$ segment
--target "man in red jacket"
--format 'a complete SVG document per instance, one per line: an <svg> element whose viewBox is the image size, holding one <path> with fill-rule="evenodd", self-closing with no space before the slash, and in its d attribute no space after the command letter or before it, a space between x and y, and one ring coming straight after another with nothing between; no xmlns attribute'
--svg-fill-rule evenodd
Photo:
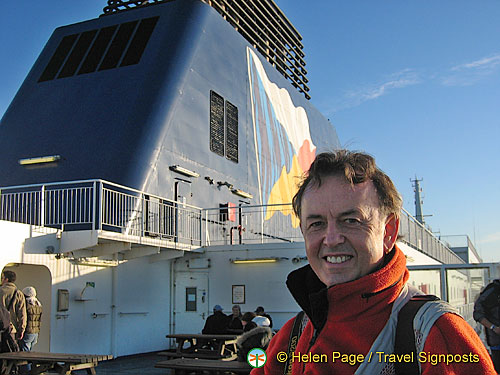
<svg viewBox="0 0 500 375"><path fill-rule="evenodd" d="M409 275L404 254L396 245L402 201L390 178L376 167L374 159L366 154L340 150L334 153L322 153L317 156L293 200L294 211L299 218L309 264L288 275L287 285L293 296L306 314L308 321L299 335L292 329L295 319L289 320L275 336L266 351L267 361L264 367L252 370L252 375L265 374L396 374L397 362L413 362L422 374L496 374L486 349L471 327L445 303L427 303L415 317L414 322L416 338L415 343L417 351L415 356L397 357L394 342L399 311L417 291L407 286Z"/></svg>

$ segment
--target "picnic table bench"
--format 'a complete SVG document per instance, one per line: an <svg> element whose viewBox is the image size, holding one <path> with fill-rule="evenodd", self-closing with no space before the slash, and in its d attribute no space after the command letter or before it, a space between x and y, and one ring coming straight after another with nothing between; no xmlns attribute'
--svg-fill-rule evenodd
<svg viewBox="0 0 500 375"><path fill-rule="evenodd" d="M176 341L176 346L175 350L161 352L158 354L174 358L190 358L209 359L213 360L222 359L228 361L235 359L237 355L236 341L238 336L234 335L206 334L173 334L165 336L168 338L174 338Z"/></svg>
<svg viewBox="0 0 500 375"><path fill-rule="evenodd" d="M31 363L31 370L28 374L40 374L49 371L54 371L59 374L64 375L70 375L75 370L85 369L87 374L96 375L95 368L99 362L112 359L112 355L97 355L75 354L40 352L19 352L10 352L0 353L0 359L5 361L8 374L15 365L22 365Z"/></svg>
<svg viewBox="0 0 500 375"><path fill-rule="evenodd" d="M169 360L157 362L155 365L156 368L168 368L174 370L174 374L208 371L209 373L230 372L242 374L249 374L252 368L247 362L241 362L234 360L230 361L207 359L183 358L177 358Z"/></svg>

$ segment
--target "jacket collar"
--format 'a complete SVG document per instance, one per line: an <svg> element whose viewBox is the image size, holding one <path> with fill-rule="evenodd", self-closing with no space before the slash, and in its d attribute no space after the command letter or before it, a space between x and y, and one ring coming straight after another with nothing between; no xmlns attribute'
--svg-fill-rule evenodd
<svg viewBox="0 0 500 375"><path fill-rule="evenodd" d="M399 293L403 285L408 280L409 274L406 268L406 257L396 245L385 257L383 266L374 272L356 280L345 283L334 285L328 288L319 280L309 264L290 273L286 283L293 297L308 316L316 329L321 330L325 324L329 315L334 315L339 318L353 316L359 310L376 309L382 300L388 300L391 304ZM347 304L354 309L336 309L335 306L345 306Z"/></svg>
<svg viewBox="0 0 500 375"><path fill-rule="evenodd" d="M16 284L12 282L8 282L4 284L0 287L9 288L17 289L16 285L14 285Z"/></svg>

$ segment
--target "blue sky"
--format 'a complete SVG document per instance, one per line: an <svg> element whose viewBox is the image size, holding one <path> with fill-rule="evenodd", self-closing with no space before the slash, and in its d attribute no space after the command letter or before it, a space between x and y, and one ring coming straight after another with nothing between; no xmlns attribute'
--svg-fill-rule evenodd
<svg viewBox="0 0 500 375"><path fill-rule="evenodd" d="M395 0L317 0L306 2L302 0L276 0L278 5L302 34L313 103L335 126L342 144L350 149L363 150L375 156L380 167L391 176L404 199L404 206L410 213L414 213L412 177L423 178L424 200L424 213L432 216L425 219L432 230L444 235L468 234L475 244L484 261L500 262L500 145L500 1L443 0L439 1ZM3 48L0 63L0 114L3 114L55 27L98 17L106 4L106 0L65 1L61 0L24 0L3 3L0 15L0 44Z"/></svg>

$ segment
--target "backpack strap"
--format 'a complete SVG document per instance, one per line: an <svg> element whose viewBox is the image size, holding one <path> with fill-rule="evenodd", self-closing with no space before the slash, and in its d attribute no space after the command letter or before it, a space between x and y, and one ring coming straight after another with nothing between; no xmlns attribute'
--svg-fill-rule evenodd
<svg viewBox="0 0 500 375"><path fill-rule="evenodd" d="M439 300L439 298L433 295L415 295L403 306L398 315L398 320L396 330L394 350L394 354L400 355L407 354L412 354L413 362L396 361L395 366L396 374L401 375L416 375L420 374L420 369L418 361L418 355L416 347L416 341L414 327L414 318L421 307L428 302Z"/></svg>
<svg viewBox="0 0 500 375"><path fill-rule="evenodd" d="M308 318L304 311L300 311L295 318L293 326L290 335L287 351L288 356L284 366L284 375L291 375L292 371L292 366L293 362L290 361L297 346L298 340L304 329L309 319Z"/></svg>

